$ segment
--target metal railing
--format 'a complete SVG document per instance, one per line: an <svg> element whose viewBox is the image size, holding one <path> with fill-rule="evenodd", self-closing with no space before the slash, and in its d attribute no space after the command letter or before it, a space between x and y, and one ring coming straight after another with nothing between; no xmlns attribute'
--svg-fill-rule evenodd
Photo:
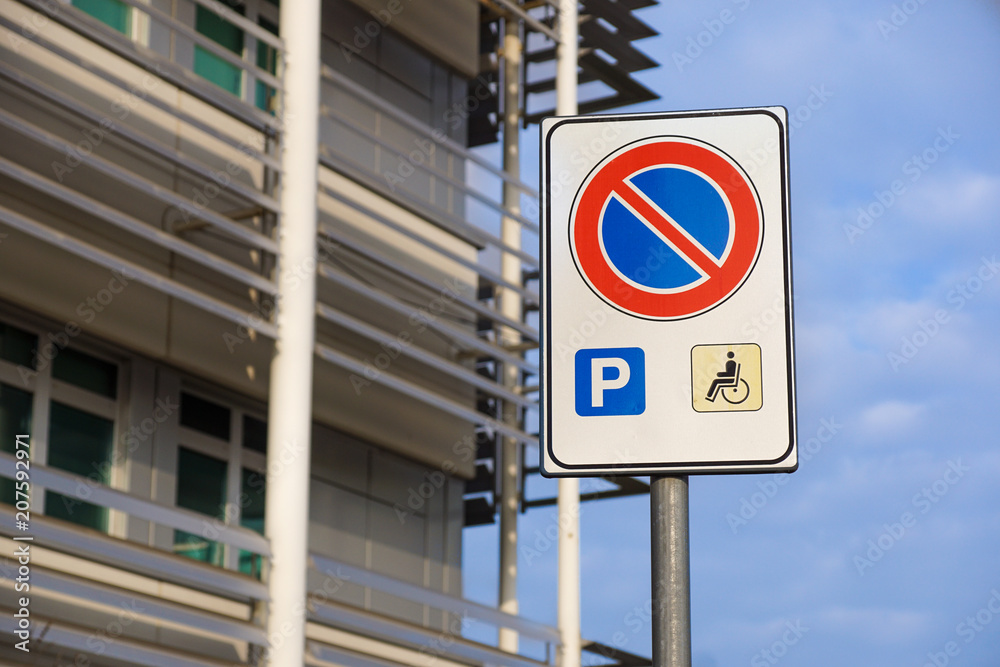
<svg viewBox="0 0 1000 667"><path fill-rule="evenodd" d="M280 93L282 75L257 67L254 53L257 43L282 52L282 40L213 0L192 0L247 34L247 49L235 55L176 18L139 0L124 1L158 28L201 48L242 71L242 97L236 97L193 74L176 52L160 53L112 29L74 7L40 0L0 5L0 44L21 44L15 58L0 62L0 96L56 110L64 124L56 127L0 101L0 130L25 145L57 155L73 155L79 166L116 188L115 197L2 156L0 178L72 210L72 226L59 229L14 206L0 206L0 223L97 265L128 272L151 289L273 339L277 330L260 305L276 296L279 163L282 118L255 107L251 98L256 80ZM538 373L522 352L539 340L535 328L501 313L492 297L498 288L517 293L528 307L538 303L538 295L520 282L504 279L498 267L503 256L517 258L527 275L538 267L533 253L505 243L497 232L503 218L517 222L530 246L539 229L530 216L510 212L499 197L505 183L515 185L530 205L538 193L458 143L327 68L322 82L364 102L434 148L441 160L411 165L442 185L447 202L401 187L389 188L383 172L355 163L334 143L322 147L321 174L337 172L419 218L421 225L407 225L385 210L326 186L321 193L373 221L373 232L403 236L415 251L472 275L471 291L456 291L450 305L463 321L439 317L421 323L449 344L447 352L417 343L400 350L409 361L474 392L527 411L536 402L474 366L480 360L513 365L524 374ZM267 644L252 614L266 599L266 587L254 578L44 517L31 522L39 543L54 551L245 606L245 618L230 618L147 595L148 619L257 646ZM199 535L210 518L38 465L32 479L40 487L72 496L81 482L91 489L87 501L154 524ZM461 398L445 395L417 371L405 371L380 372L377 382L434 409L531 445L536 437ZM341 257L368 262L432 299L444 286L433 272L403 267L382 249L357 238L334 216L320 227L319 247L332 243ZM388 283L363 280L321 251L320 280L364 301L373 310L407 320L421 311L405 293ZM554 632L486 608L369 573L354 572L357 580L454 614L457 604L551 646ZM337 603L317 604L313 621L388 639L398 631L418 651L427 631ZM133 592L42 567L40 589L110 609ZM317 302L317 321L344 329L374 347L390 344L398 332L329 300ZM136 655L157 656L157 664L212 664L179 651L120 638L106 656L142 662ZM471 640L460 640L448 656L456 661L530 667L548 662L513 656ZM92 219L114 232L116 240L171 257L161 266L115 252L85 233ZM268 558L269 543L254 532L228 525L212 540ZM46 641L81 651L90 632L67 620L51 619ZM335 125L360 134L386 153L410 152L326 106L321 110ZM207 150L190 150L163 126L242 155L248 165L230 174L226 160ZM318 338L316 353L322 359L353 372L364 372L363 362L330 340ZM156 163L175 177L170 188L122 162L123 152ZM97 127L103 132L101 147L73 151L81 132ZM101 95L62 83L74 73L100 83ZM499 326L517 331L524 344L506 348L493 333ZM122 98L133 100L128 119L111 117L105 107ZM314 641L316 662L337 661L335 647ZM174 256L193 263L200 272L197 279L174 272ZM147 78L172 94L138 94L136 85ZM470 253L435 234L442 229L465 242ZM0 454L0 476L10 477L13 458ZM13 525L6 506L0 506L3 527ZM18 60L37 56L30 69L18 67ZM24 26L50 25L52 30L25 30ZM147 119L155 115L167 119L158 127ZM117 189L133 198L126 206ZM175 101L189 95L197 105Z"/></svg>
<svg viewBox="0 0 1000 667"><path fill-rule="evenodd" d="M224 301L216 291L176 279L167 271L138 265L7 208L0 208L0 221L107 268L131 270L142 283L230 321L272 337L277 333L270 319L258 316L277 292L272 274L277 262L276 136L280 121L204 81L179 68L178 63L142 47L70 5L48 15L40 0L24 0L24 6L36 9L35 22L52 21L85 36L114 57L104 60L86 59L41 30L21 36L23 20L0 14L0 27L128 93L135 85L112 64L116 56L233 116L270 149L251 154L263 174L260 185L226 175L220 168L163 142L138 126L115 121L106 143L128 147L165 162L180 173L219 194L210 200L161 187L96 150L80 157L81 164L145 198L175 224L163 229L117 208L115 204L7 160L0 160L0 174L100 219L125 233L197 263L202 269L250 289L252 300ZM499 197L505 183L515 185L529 205L537 199L537 193L443 133L415 119L330 68L323 68L323 85L369 106L377 117L389 119L436 153L435 159L412 161L412 168L439 182L449 201L443 202L388 184L378 164L373 171L357 164L334 142L323 146L321 167L337 171L422 218L431 227L445 229L479 249L478 258L459 251L385 213L323 185L322 193L372 220L387 232L404 236L417 248L476 275L480 296L456 292L453 305L479 322L479 328L442 322L431 327L456 345L456 356L449 358L414 345L404 349L404 356L521 409L533 409L534 402L465 366L464 358L485 358L514 365L531 375L538 369L523 359L522 350L507 350L492 339L494 326L516 331L528 346L537 344L537 331L520 320L504 316L489 298L498 289L516 292L529 308L538 303L536 292L502 276L498 266L503 256L514 256L529 274L538 266L534 253L503 243L497 231L503 217L520 224L530 246L538 230L534 221L507 208ZM5 63L0 65L0 79L20 94L42 100L68 114L79 128L100 127L109 115L52 84ZM242 70L246 79L260 80L280 91L280 75L271 78L246 56L238 57L173 17L135 0L128 5L164 28L195 43ZM336 221L321 225L321 236L355 257L362 257L424 290L431 300L444 286L424 273L409 270L365 243L350 238ZM420 374L399 377L383 372L377 380L404 394L479 426L504 430L491 415L481 415L473 406L452 405L424 385ZM322 263L319 276L368 299L376 292L381 305L409 317L414 309L401 295L378 285L360 284L338 266ZM186 128L237 148L243 143L178 105L165 103L161 96L146 95L140 104L168 113ZM0 108L0 127L56 152L68 150L68 138ZM344 328L378 345L399 332L380 330L329 302L317 306L318 318ZM262 44L281 52L280 39L213 0L198 0L198 5L214 12ZM368 131L349 116L324 104L322 112L342 129L357 132L387 155L407 154L409 149ZM361 361L348 357L333 343L316 347L319 357L351 370ZM235 244L233 253L223 252L205 236L220 235ZM241 256L245 247L255 249L258 260L249 264ZM518 428L516 438L533 445L535 439Z"/></svg>
<svg viewBox="0 0 1000 667"><path fill-rule="evenodd" d="M256 610L269 599L266 585L252 577L163 550L128 541L57 519L32 514L30 521L30 546L34 552L30 575L32 598L60 597L65 603L63 616L33 616L35 627L45 626L44 642L54 647L91 653L102 627L99 614L91 623L77 610L92 606L106 611L135 610L134 622L231 643L248 656L269 644ZM554 628L480 604L314 553L310 555L309 567L315 574L333 578L338 586L345 583L418 604L444 615L444 631L332 599L329 586L318 587L309 594L309 618L312 623L408 649L416 656L425 656L428 665L440 658L464 663L501 665L505 667L545 667L553 664L560 635ZM100 484L91 479L32 462L30 473L32 486L78 498L84 488L86 502L161 526L202 536L234 549L248 550L265 558L271 553L267 539L253 531L188 510L162 504ZM184 644L150 643L121 630L105 644L105 655L150 664L180 665L214 663L182 648ZM468 638L464 629L473 624L517 630L530 654L505 652L490 644ZM378 657L353 652L350 643L338 646L313 638L308 645L317 665L350 657L354 665L379 665ZM15 507L0 503L0 535L25 537L15 529ZM0 452L0 478L15 479L17 457ZM37 551L66 554L76 565L60 566L55 558L41 558ZM13 582L16 570L0 561L0 578ZM110 567L123 575L106 580L101 569ZM228 601L228 613L221 612L211 599ZM0 623L0 633L13 633L13 628ZM167 584L170 595L152 593Z"/></svg>
<svg viewBox="0 0 1000 667"><path fill-rule="evenodd" d="M402 581L392 577L316 554L310 554L310 566L313 571L333 576L340 582L348 582L440 611L452 619L443 630L424 627L339 603L318 594L311 598L310 620L315 623L329 625L350 631L366 637L403 645L415 652L429 665L439 658L466 663L499 665L505 667L541 667L554 664L561 636L555 628L458 597ZM462 630L475 623L496 629L505 628L516 630L525 644L537 643L541 650L538 658L500 650L496 646L467 638ZM345 664L340 661L348 657L354 664L372 667L378 663L370 658L351 657L349 651L312 640L311 653L319 663Z"/></svg>
<svg viewBox="0 0 1000 667"><path fill-rule="evenodd" d="M68 120L69 129L59 133L30 116L15 113L5 104L0 104L0 129L55 156L51 170L33 170L7 157L0 159L0 175L22 187L75 209L82 220L95 217L136 242L194 261L209 282L234 282L263 296L277 293L270 274L278 247L274 239L279 206L272 187L278 167L274 155L277 120L205 82L183 73L167 59L139 46L72 6L26 0L0 13L0 29L6 43L19 45L13 59L0 64L0 86L24 102L56 110ZM48 225L20 211L0 206L0 220L20 231L106 268L127 271L145 285L237 324L253 321L253 301L220 297L220 292L178 278L169 265L152 265L113 253L72 233ZM243 156L244 165L196 152L184 152L149 129L148 114L165 112L186 136L201 136ZM179 178L197 184L189 191L168 188L119 161L120 150L164 163ZM169 100L157 88L174 85L232 116L236 124L225 130L200 118L197 112ZM62 84L62 76L79 70L116 90L100 98L72 93L77 88ZM87 57L58 38L52 27L61 26L93 41L111 57L98 59ZM121 191L109 198L104 191L79 186L72 172L78 169L112 180ZM280 48L280 39L254 28L273 48ZM213 236L227 239L240 250L220 249ZM260 320L259 332L274 337L274 325ZM135 201L144 201L142 220L136 215ZM255 260L246 258L246 247L257 252ZM37 62L54 64L42 74ZM132 197L133 206L123 207L121 201ZM257 212L253 217L238 217L248 210ZM35 25L49 26L44 30L26 30Z"/></svg>

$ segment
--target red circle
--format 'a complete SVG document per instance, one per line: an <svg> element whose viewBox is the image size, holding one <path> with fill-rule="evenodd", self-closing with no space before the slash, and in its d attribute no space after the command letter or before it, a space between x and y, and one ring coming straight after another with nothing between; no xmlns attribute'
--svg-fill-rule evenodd
<svg viewBox="0 0 1000 667"><path fill-rule="evenodd" d="M674 137L651 139L613 154L597 167L581 188L571 216L570 241L573 257L581 276L597 294L615 308L638 317L663 320L682 319L707 311L728 298L741 286L753 268L760 250L763 233L763 218L755 191L747 176L721 151L693 139ZM703 265L708 278L686 290L667 293L644 290L624 280L611 267L601 248L600 223L605 206L616 189L627 188L626 180L641 170L659 166L688 168L713 181L728 200L734 218L733 245L721 266ZM674 240L681 251L685 250L683 236L677 236ZM690 259L697 255L686 253Z"/></svg>

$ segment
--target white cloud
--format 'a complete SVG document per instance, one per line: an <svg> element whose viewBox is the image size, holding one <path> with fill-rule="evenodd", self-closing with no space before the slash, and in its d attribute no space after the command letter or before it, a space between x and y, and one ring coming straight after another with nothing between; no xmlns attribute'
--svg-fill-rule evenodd
<svg viewBox="0 0 1000 667"><path fill-rule="evenodd" d="M863 411L860 420L860 424L864 436L876 440L891 440L903 437L914 432L922 423L926 405L898 400L888 400L877 404Z"/></svg>
<svg viewBox="0 0 1000 667"><path fill-rule="evenodd" d="M961 233L969 228L978 228L1000 221L1000 176L980 172L936 173L932 164L923 178L911 184L907 184L909 190L900 197L900 208L907 218L925 227L937 228L949 234ZM948 159L945 154L940 160Z"/></svg>
<svg viewBox="0 0 1000 667"><path fill-rule="evenodd" d="M819 621L816 625L822 625L826 631L857 637L863 637L875 644L891 645L908 643L919 639L933 627L931 614L906 609L892 608L831 606L818 611Z"/></svg>

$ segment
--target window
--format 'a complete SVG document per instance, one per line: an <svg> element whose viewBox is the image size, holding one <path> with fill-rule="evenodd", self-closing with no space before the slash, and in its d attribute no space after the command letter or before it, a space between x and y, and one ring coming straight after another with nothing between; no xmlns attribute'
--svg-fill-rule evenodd
<svg viewBox="0 0 1000 667"><path fill-rule="evenodd" d="M32 435L32 464L46 466L86 478L88 485L111 485L115 465L114 450L119 407L119 364L73 347L62 347L33 332L0 322L0 447L9 452L17 433ZM34 500L37 508L46 515L104 532L109 532L109 510L87 501L86 493L67 495L48 489ZM0 479L0 500L7 502L11 496L8 480Z"/></svg>
<svg viewBox="0 0 1000 667"><path fill-rule="evenodd" d="M230 422L231 412L228 408L189 393L181 393L180 424L224 441L229 441L231 426Z"/></svg>
<svg viewBox="0 0 1000 667"><path fill-rule="evenodd" d="M67 471L106 485L110 483L110 464L112 456L114 425L113 421L61 403L53 401L50 407L48 466ZM48 491L45 502L47 515L105 532L108 530L108 510L80 499Z"/></svg>
<svg viewBox="0 0 1000 667"><path fill-rule="evenodd" d="M0 359L31 369L35 369L35 356L34 351L37 346L37 335L0 322Z"/></svg>
<svg viewBox="0 0 1000 667"><path fill-rule="evenodd" d="M16 435L31 434L32 394L0 382L0 451L13 454L16 448ZM13 505L15 501L15 486L13 480L5 477L0 477L0 502Z"/></svg>
<svg viewBox="0 0 1000 667"><path fill-rule="evenodd" d="M95 483L110 485L111 481L115 425L114 405L108 406L106 401L92 399L88 394L114 401L117 397L117 365L73 348L66 348L59 351L51 366L52 379L83 390L85 394L63 390L55 383L53 387L53 398L49 410L49 423L47 465L87 478ZM45 497L46 515L75 523L104 532L108 532L108 510L79 498L48 491Z"/></svg>
<svg viewBox="0 0 1000 667"><path fill-rule="evenodd" d="M243 69L203 47L196 45L194 55L194 72L207 80L238 97L243 96ZM195 27L197 31L242 58L244 54L245 38L243 31L210 10L198 5L196 9ZM256 67L274 75L277 70L277 50L262 42L256 42ZM260 109L271 111L271 101L277 92L265 83L257 81L253 91L255 105ZM278 34L277 23L261 16L256 19L259 26L274 34ZM222 0L232 9L242 15L247 14L244 6L234 0ZM252 6L251 19L256 11Z"/></svg>
<svg viewBox="0 0 1000 667"><path fill-rule="evenodd" d="M177 506L207 515L215 519L221 520L225 519L227 462L181 446L178 451L176 501ZM216 565L222 565L224 554L221 544L209 540L204 537L177 530L174 539L174 549L176 553L198 560Z"/></svg>
<svg viewBox="0 0 1000 667"><path fill-rule="evenodd" d="M67 382L102 396L114 399L117 395L117 365L69 348L61 351L54 363L52 373L53 378Z"/></svg>
<svg viewBox="0 0 1000 667"><path fill-rule="evenodd" d="M242 472L240 503L241 512L240 525L260 534L264 534L265 486L265 473L243 467ZM240 572L259 578L261 574L260 556L244 550L240 550L238 567Z"/></svg>
<svg viewBox="0 0 1000 667"><path fill-rule="evenodd" d="M30 434L32 411L32 393L16 388L14 385L0 382L0 447L0 451L13 454L16 448L15 437L19 434ZM37 335L0 322L0 360L30 369L34 369L34 351L37 345ZM0 503L15 504L15 488L13 480L0 476ZM9 376L12 381L19 376L11 366Z"/></svg>
<svg viewBox="0 0 1000 667"><path fill-rule="evenodd" d="M73 0L72 5L109 26L122 34L129 35L131 28L131 14L129 6L119 0Z"/></svg>
<svg viewBox="0 0 1000 667"><path fill-rule="evenodd" d="M257 67L273 75L277 70L277 51L265 43L257 41L256 63ZM255 94L255 105L259 108L273 113L270 103L276 92L273 88L257 80ZM278 25L260 16L258 23L261 27L273 34L278 35Z"/></svg>
<svg viewBox="0 0 1000 667"><path fill-rule="evenodd" d="M262 454L266 454L267 438L267 423L249 415L245 415L243 419L243 447L252 451Z"/></svg>
<svg viewBox="0 0 1000 667"><path fill-rule="evenodd" d="M181 395L180 422L181 427L176 470L176 506L206 515L206 525L214 531L222 524L237 525L264 534L266 422L237 407L217 402L208 391L203 396L182 390ZM234 549L205 537L216 537L210 532L197 536L177 529L174 533L173 549L176 553L218 566L236 570L258 578L261 574L261 557L249 551Z"/></svg>
<svg viewBox="0 0 1000 667"><path fill-rule="evenodd" d="M211 82L238 97L242 97L242 69L216 54L196 45L194 56L194 72ZM244 44L242 31L210 10L198 5L196 9L195 29L199 32L235 54L242 56ZM225 4L238 13L243 14L243 7L232 0L224 0Z"/></svg>

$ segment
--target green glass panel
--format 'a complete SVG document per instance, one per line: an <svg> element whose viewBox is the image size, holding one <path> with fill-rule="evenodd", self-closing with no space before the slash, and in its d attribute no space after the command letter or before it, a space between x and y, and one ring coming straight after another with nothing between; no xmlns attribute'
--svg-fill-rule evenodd
<svg viewBox="0 0 1000 667"><path fill-rule="evenodd" d="M31 394L5 384L0 384L0 450L13 454L16 450L16 436L30 434L31 430L32 400ZM4 477L0 477L0 502L13 505L15 501L15 485L14 480Z"/></svg>
<svg viewBox="0 0 1000 667"><path fill-rule="evenodd" d="M225 515L227 465L225 461L208 456L183 447L178 447L176 502L177 506L200 513L221 521ZM213 541L204 536L176 530L174 540L174 552L191 558L216 565L222 565L223 545ZM215 528L214 522L206 522L206 528Z"/></svg>
<svg viewBox="0 0 1000 667"><path fill-rule="evenodd" d="M114 425L112 421L54 401L50 405L50 420L48 465L52 467L85 477L97 484L108 484L110 480ZM107 532L107 509L84 501L81 497L72 497L50 491L46 493L46 515Z"/></svg>
<svg viewBox="0 0 1000 667"><path fill-rule="evenodd" d="M0 322L0 358L13 363L29 368L35 368L35 352L38 342L38 337L34 334Z"/></svg>
<svg viewBox="0 0 1000 667"><path fill-rule="evenodd" d="M245 468L242 471L242 485L240 501L241 511L240 525L260 534L264 533L265 494L265 475ZM239 557L239 570L243 573L260 578L260 556L241 549Z"/></svg>
<svg viewBox="0 0 1000 667"><path fill-rule="evenodd" d="M76 7L121 33L128 35L130 31L130 7L119 0L73 0L72 4Z"/></svg>
<svg viewBox="0 0 1000 667"><path fill-rule="evenodd" d="M70 383L79 387L110 398L116 398L117 392L117 365L70 348L66 348L60 351L53 362L52 375L56 379Z"/></svg>
<svg viewBox="0 0 1000 667"><path fill-rule="evenodd" d="M243 47L243 31L210 10L198 5L196 9L196 30L236 54L241 54ZM228 3L234 11L243 14L242 8L234 3Z"/></svg>
<svg viewBox="0 0 1000 667"><path fill-rule="evenodd" d="M194 58L194 72L205 79L238 97L241 95L241 69L196 45Z"/></svg>
<svg viewBox="0 0 1000 667"><path fill-rule="evenodd" d="M237 96L241 95L242 70L235 65L199 46L195 46L194 61L194 69L195 73ZM239 28L228 22L213 12L199 5L196 9L196 30L227 49L237 54L243 54L243 32ZM229 3L235 11L242 13L242 8L232 3Z"/></svg>

